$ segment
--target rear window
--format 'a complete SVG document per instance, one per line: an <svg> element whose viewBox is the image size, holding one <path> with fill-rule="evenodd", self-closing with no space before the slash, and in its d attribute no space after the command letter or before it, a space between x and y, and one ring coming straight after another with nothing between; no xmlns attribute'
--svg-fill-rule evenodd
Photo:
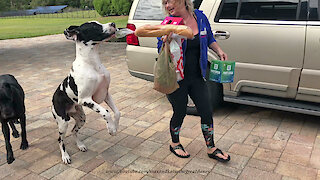
<svg viewBox="0 0 320 180"><path fill-rule="evenodd" d="M139 0L133 19L136 20L162 20L165 18L165 14L163 9L162 8L162 0ZM203 0L193 0L195 10L196 8L197 10L200 6Z"/></svg>
<svg viewBox="0 0 320 180"><path fill-rule="evenodd" d="M138 3L133 19L136 20L163 20L165 17L164 12L162 9L162 0L140 0Z"/></svg>

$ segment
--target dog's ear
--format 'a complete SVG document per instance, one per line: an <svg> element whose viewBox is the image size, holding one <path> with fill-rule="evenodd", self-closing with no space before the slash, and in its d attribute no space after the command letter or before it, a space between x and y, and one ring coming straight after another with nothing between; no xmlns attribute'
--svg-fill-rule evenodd
<svg viewBox="0 0 320 180"><path fill-rule="evenodd" d="M79 32L79 26L71 26L65 30L64 33L67 39L71 40L75 40L77 39L77 35Z"/></svg>

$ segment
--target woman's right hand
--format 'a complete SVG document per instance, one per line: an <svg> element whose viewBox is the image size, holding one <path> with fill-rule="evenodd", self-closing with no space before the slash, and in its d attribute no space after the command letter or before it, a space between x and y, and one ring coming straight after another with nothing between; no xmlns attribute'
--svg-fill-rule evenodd
<svg viewBox="0 0 320 180"><path fill-rule="evenodd" d="M169 35L162 36L161 40L164 42L162 43L166 43L168 41L169 44L172 40L172 33L173 35L172 31Z"/></svg>

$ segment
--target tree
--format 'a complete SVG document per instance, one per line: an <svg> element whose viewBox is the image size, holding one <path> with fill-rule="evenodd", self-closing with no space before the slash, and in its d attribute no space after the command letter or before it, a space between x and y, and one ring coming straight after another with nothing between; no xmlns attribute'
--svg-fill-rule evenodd
<svg viewBox="0 0 320 180"><path fill-rule="evenodd" d="M31 0L4 0L4 3L6 4L9 3L10 10L17 10L26 9L30 7L30 4ZM0 0L2 1L3 1L3 0Z"/></svg>
<svg viewBox="0 0 320 180"><path fill-rule="evenodd" d="M67 6L68 5L72 7L80 7L80 0L70 0L66 2L68 2Z"/></svg>
<svg viewBox="0 0 320 180"><path fill-rule="evenodd" d="M7 0L0 0L0 11L6 11L10 9L10 2Z"/></svg>
<svg viewBox="0 0 320 180"><path fill-rule="evenodd" d="M31 3L31 7L35 8L39 6L46 6L63 5L67 5L71 7L80 7L80 0L32 0Z"/></svg>
<svg viewBox="0 0 320 180"><path fill-rule="evenodd" d="M49 4L49 0L32 0L30 4L31 7L34 8L38 7L39 6L45 6Z"/></svg>
<svg viewBox="0 0 320 180"><path fill-rule="evenodd" d="M93 0L80 0L80 7L84 9L87 8L92 9L93 7Z"/></svg>

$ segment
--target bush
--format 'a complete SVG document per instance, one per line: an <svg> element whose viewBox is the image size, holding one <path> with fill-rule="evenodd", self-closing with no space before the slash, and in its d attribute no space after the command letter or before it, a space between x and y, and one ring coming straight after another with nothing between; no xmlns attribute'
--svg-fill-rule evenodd
<svg viewBox="0 0 320 180"><path fill-rule="evenodd" d="M130 10L131 4L132 6L132 1L130 0L93 0L93 4L95 9L101 16L116 15L128 15Z"/></svg>
<svg viewBox="0 0 320 180"><path fill-rule="evenodd" d="M112 0L112 4L114 9L116 13L116 15L128 15L129 13L132 2L129 0Z"/></svg>
<svg viewBox="0 0 320 180"><path fill-rule="evenodd" d="M110 6L112 6L111 0L94 0L93 3L95 10L102 16L106 16L111 15L111 10L114 9Z"/></svg>

